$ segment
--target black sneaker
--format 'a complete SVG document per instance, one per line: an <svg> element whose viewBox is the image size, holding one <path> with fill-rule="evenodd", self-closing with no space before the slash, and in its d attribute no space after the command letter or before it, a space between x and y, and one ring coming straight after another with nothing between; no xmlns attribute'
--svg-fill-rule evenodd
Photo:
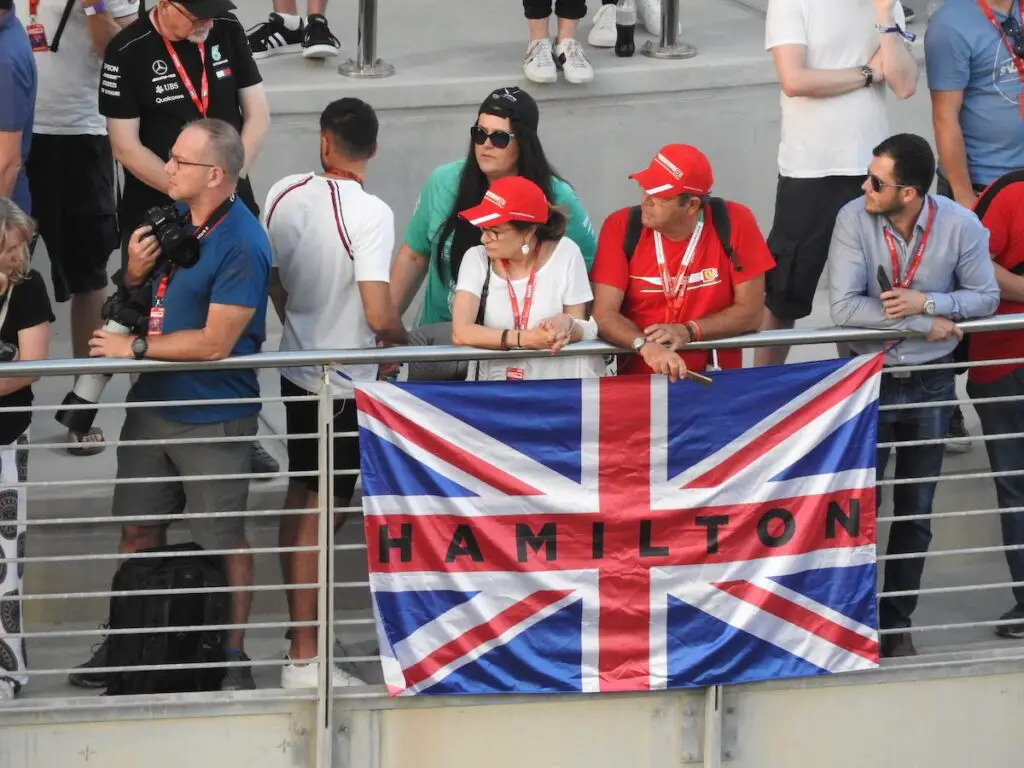
<svg viewBox="0 0 1024 768"><path fill-rule="evenodd" d="M962 411L959 406L954 406L953 412L951 416L947 433L947 437L946 450L955 453L966 453L972 450L972 440L966 428Z"/></svg>
<svg viewBox="0 0 1024 768"><path fill-rule="evenodd" d="M305 32L305 24L300 22L300 27L296 30L289 30L285 25L283 18L278 13L271 13L267 21L259 24L247 30L247 37L254 59L260 59L282 53L295 52L303 43Z"/></svg>
<svg viewBox="0 0 1024 768"><path fill-rule="evenodd" d="M909 633L897 633L899 634L883 635L880 641L880 655L884 658L891 658L912 657L918 655Z"/></svg>
<svg viewBox="0 0 1024 768"><path fill-rule="evenodd" d="M108 654L108 641L106 637L98 646L93 646L92 657L85 663L75 668L82 671L71 673L67 679L69 684L76 687L90 689L97 689L106 687L107 681L107 672L90 672L89 670L108 666L107 660Z"/></svg>
<svg viewBox="0 0 1024 768"><path fill-rule="evenodd" d="M1000 621L1007 620L1017 620L1018 623L1012 624L1006 624L996 627L996 634L1001 637L1013 639L1024 639L1024 606L1016 605L1015 607L1000 617Z"/></svg>
<svg viewBox="0 0 1024 768"><path fill-rule="evenodd" d="M253 443L251 457L251 471L256 474L269 473L275 473L279 472L280 468L279 462L275 459L258 443ZM258 478L261 479L270 479L268 478Z"/></svg>
<svg viewBox="0 0 1024 768"><path fill-rule="evenodd" d="M308 18L302 43L302 54L305 59L324 59L337 56L340 48L340 42L331 32L325 17L319 14L311 14Z"/></svg>

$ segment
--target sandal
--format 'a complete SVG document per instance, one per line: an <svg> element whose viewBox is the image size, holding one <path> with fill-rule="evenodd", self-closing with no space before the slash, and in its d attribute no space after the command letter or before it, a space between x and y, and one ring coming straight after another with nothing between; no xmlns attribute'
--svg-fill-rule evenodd
<svg viewBox="0 0 1024 768"><path fill-rule="evenodd" d="M68 435L68 439L71 444L67 449L68 453L75 456L91 456L101 453L106 448L103 432L99 427L91 427L88 432L81 434L75 432L69 431Z"/></svg>

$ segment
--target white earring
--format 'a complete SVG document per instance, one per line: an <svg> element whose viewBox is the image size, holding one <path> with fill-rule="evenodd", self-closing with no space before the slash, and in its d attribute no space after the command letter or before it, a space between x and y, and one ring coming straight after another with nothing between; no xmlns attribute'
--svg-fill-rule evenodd
<svg viewBox="0 0 1024 768"><path fill-rule="evenodd" d="M530 247L528 242L524 242L522 246L521 247L521 252L522 252L524 256L528 255L530 251Z"/></svg>

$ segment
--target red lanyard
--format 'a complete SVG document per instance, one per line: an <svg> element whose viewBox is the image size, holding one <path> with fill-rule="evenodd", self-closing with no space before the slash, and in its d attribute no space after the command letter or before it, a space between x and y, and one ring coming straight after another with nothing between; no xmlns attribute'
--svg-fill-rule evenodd
<svg viewBox="0 0 1024 768"><path fill-rule="evenodd" d="M160 28L156 9L154 9L153 22L156 29L160 35L178 75L182 81L199 113L202 118L207 118L209 106L209 82L205 64L206 58L205 43L197 45L201 63L201 96L197 93L194 85L183 65L179 56L172 44L164 35Z"/></svg>
<svg viewBox="0 0 1024 768"><path fill-rule="evenodd" d="M172 264L161 278L157 288L154 300L154 304L159 307L163 304L169 284L175 270L175 268Z"/></svg>
<svg viewBox="0 0 1024 768"><path fill-rule="evenodd" d="M670 278L660 232L654 232L654 236L656 257L660 272L663 292L666 300L666 323L674 323L680 315L689 283L690 268L700 241L704 225L704 218L702 213L691 236L688 244L681 259L679 271L674 281Z"/></svg>
<svg viewBox="0 0 1024 768"><path fill-rule="evenodd" d="M905 278L901 280L898 253L893 235L888 228L883 230L890 254L893 278L893 287L909 289L915 275L921 263L934 222L937 207L928 199L927 203L929 210L926 226L910 264Z"/></svg>
<svg viewBox="0 0 1024 768"><path fill-rule="evenodd" d="M509 277L508 260L503 261L507 289L514 320L514 330L527 330L532 302L539 260L538 256L539 244L533 250L534 262L529 275L521 313L519 303Z"/></svg>
<svg viewBox="0 0 1024 768"><path fill-rule="evenodd" d="M40 4L40 0L30 0L29 5L29 14L30 18L34 20L38 14L38 9Z"/></svg>
<svg viewBox="0 0 1024 768"><path fill-rule="evenodd" d="M1024 62L1017 54L999 22L996 19L993 11L985 0L977 0L978 4L999 35L1009 54L1017 70L1022 82L1024 82ZM1024 11L1018 9L1022 16L1021 21L1024 27ZM1009 14L1012 15L1012 3Z"/></svg>
<svg viewBox="0 0 1024 768"><path fill-rule="evenodd" d="M326 167L323 173L345 180L351 180L356 182L362 187L364 183L364 179L358 175L346 170L333 167Z"/></svg>

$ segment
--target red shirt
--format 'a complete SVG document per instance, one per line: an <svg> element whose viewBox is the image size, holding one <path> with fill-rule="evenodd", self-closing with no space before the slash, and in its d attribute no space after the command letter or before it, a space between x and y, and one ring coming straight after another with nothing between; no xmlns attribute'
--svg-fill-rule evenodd
<svg viewBox="0 0 1024 768"><path fill-rule="evenodd" d="M763 275L775 264L752 213L747 207L731 201L727 203L730 219L732 244L742 270L737 272L721 245L706 208L703 233L689 270L689 281L680 313L670 322L678 323L705 318L726 309L734 303L734 286ZM622 247L630 209L625 208L612 213L603 224L591 273L591 281L619 289L625 293L621 313L643 329L651 325L665 322L668 303L663 291L652 230L644 228L632 258L628 262ZM689 239L679 242L663 238L666 265L673 280L678 273ZM620 359L619 372L625 374L652 373L639 354ZM709 351L682 351L681 356L690 370L704 370L711 358ZM723 368L742 368L742 349L729 349L718 352L718 363Z"/></svg>
<svg viewBox="0 0 1024 768"><path fill-rule="evenodd" d="M1010 184L997 193L981 220L990 233L990 251L996 264L1010 270L1024 262L1024 181ZM1024 330L979 333L970 336L969 361L991 360L1024 356ZM970 368L969 377L971 381L982 384L994 381L1015 371L1018 365L1010 364ZM996 315L1024 313L1024 303L1002 299L996 311Z"/></svg>

